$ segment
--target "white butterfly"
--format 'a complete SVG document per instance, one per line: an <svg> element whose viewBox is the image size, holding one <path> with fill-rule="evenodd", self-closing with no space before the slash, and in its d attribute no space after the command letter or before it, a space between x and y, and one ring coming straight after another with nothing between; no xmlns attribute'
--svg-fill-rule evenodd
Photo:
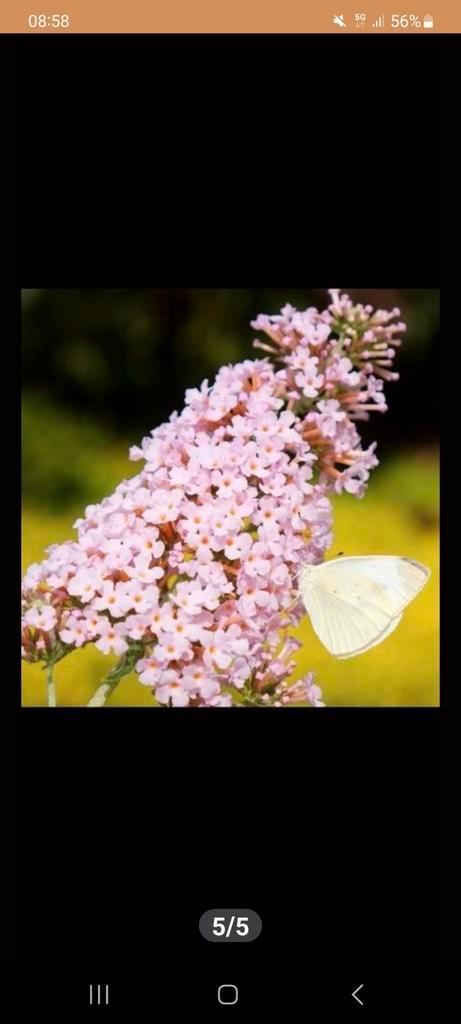
<svg viewBox="0 0 461 1024"><path fill-rule="evenodd" d="M430 576L430 570L414 560L395 556L358 556L333 559L315 566L304 565L299 573L299 592L315 632L328 651L337 658L348 658L363 653L384 640L399 624L404 609L418 594Z"/></svg>

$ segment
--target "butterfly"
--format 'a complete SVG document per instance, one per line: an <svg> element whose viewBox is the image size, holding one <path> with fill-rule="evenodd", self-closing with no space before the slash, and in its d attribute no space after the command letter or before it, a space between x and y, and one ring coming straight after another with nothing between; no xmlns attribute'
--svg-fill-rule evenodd
<svg viewBox="0 0 461 1024"><path fill-rule="evenodd" d="M393 556L353 556L333 559L315 566L305 565L301 568L298 578L299 593L314 630L322 643L333 656L343 659L361 654L380 643L393 632L401 620L404 609L419 593L430 577L430 570L418 562L408 558Z"/></svg>

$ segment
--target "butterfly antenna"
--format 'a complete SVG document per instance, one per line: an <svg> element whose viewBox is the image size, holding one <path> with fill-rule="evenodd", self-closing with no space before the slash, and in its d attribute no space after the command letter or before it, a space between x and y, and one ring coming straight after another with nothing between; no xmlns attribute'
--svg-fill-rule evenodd
<svg viewBox="0 0 461 1024"><path fill-rule="evenodd" d="M281 612L278 614L282 614L285 612L289 612L300 600L300 598L298 594L293 600L290 605L285 608L281 609Z"/></svg>

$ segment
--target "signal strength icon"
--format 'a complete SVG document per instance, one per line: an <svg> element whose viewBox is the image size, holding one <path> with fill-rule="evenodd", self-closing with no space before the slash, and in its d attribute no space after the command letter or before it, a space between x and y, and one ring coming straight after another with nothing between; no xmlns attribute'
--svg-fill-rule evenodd
<svg viewBox="0 0 461 1024"><path fill-rule="evenodd" d="M384 15L382 15L372 23L372 27L375 28L383 28L384 26Z"/></svg>

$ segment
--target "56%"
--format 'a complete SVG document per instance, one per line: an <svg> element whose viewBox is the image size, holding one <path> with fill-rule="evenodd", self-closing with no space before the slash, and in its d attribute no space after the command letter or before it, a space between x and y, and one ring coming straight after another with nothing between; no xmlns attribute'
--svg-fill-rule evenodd
<svg viewBox="0 0 461 1024"><path fill-rule="evenodd" d="M421 21L419 17L413 14L408 15L406 14L393 14L391 17L391 26L394 28L417 28L421 27Z"/></svg>

